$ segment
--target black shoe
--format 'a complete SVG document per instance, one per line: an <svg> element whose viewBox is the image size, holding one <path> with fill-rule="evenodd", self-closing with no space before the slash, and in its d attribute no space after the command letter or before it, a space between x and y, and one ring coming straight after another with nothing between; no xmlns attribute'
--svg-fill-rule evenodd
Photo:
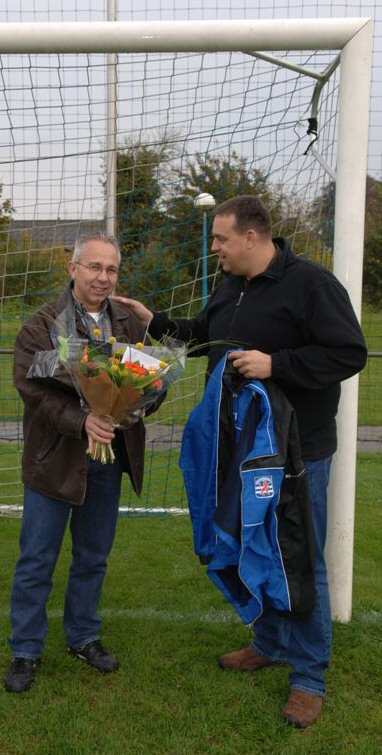
<svg viewBox="0 0 382 755"><path fill-rule="evenodd" d="M4 680L5 689L10 692L22 692L30 688L34 680L34 673L39 661L35 660L15 657L12 661L10 668Z"/></svg>
<svg viewBox="0 0 382 755"><path fill-rule="evenodd" d="M106 651L98 639L87 644L80 649L76 649L68 646L68 652L72 655L87 662L91 666L100 671L106 673L114 671L119 668L119 662L117 658Z"/></svg>

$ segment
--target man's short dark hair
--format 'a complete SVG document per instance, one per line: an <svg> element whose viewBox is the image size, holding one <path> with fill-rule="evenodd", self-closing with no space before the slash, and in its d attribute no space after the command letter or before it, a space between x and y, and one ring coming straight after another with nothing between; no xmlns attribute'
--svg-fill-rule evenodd
<svg viewBox="0 0 382 755"><path fill-rule="evenodd" d="M239 233L243 233L252 228L261 234L266 236L271 235L271 219L270 214L267 208L259 198L253 195L241 195L227 200L217 206L214 211L214 216L221 215L235 215L235 228Z"/></svg>

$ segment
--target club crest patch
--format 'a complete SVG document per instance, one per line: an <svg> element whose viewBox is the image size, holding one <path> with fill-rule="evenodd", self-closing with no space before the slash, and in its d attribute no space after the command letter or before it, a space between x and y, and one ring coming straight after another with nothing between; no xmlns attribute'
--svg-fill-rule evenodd
<svg viewBox="0 0 382 755"><path fill-rule="evenodd" d="M274 491L273 480L271 476L263 476L255 479L255 493L256 497L263 498L268 498L274 496Z"/></svg>

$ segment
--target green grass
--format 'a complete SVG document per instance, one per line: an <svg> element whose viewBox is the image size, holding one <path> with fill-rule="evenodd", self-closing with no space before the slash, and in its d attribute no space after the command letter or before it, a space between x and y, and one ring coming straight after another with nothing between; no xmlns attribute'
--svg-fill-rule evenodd
<svg viewBox="0 0 382 755"><path fill-rule="evenodd" d="M360 375L358 413L358 425L382 425L382 357L368 358L367 365Z"/></svg>
<svg viewBox="0 0 382 755"><path fill-rule="evenodd" d="M207 578L193 553L190 523L187 517L141 517L120 520L114 549L111 556L102 599L103 639L119 656L122 668L115 674L105 677L66 655L61 619L61 611L70 556L70 542L66 537L57 568L49 606L49 631L45 655L33 689L19 696L0 691L0 755L220 755L231 755L236 752L251 755L333 755L339 753L354 755L378 755L382 750L382 664L381 641L382 613L382 551L380 545L382 517L382 462L379 454L359 455L355 544L354 613L348 625L335 624L333 657L328 679L328 696L321 719L304 733L283 725L279 715L287 695L287 668L264 669L256 675L224 672L217 667L216 655L247 644L251 635ZM7 608L14 563L18 552L19 519L0 519L0 576L1 666L5 669L10 657L4 641L10 631Z"/></svg>
<svg viewBox="0 0 382 755"><path fill-rule="evenodd" d="M200 400L204 389L207 358L203 357L201 358L189 358L186 362L186 367L181 379L169 389L166 399L161 406L159 410L154 416L154 421L167 422L184 425L188 417L190 412Z"/></svg>
<svg viewBox="0 0 382 755"><path fill-rule="evenodd" d="M359 392L358 421L358 425L378 425L382 424L382 393L381 389L382 381L382 356L378 357L369 357L366 367L360 374ZM362 319L362 326L369 352L378 352L382 353L382 311L376 311L368 308L364 308Z"/></svg>
<svg viewBox="0 0 382 755"><path fill-rule="evenodd" d="M15 443L0 443L0 467L1 471L0 480L0 503L3 505L18 505L22 502L23 488L21 482L21 473L20 469L21 459L21 444Z"/></svg>
<svg viewBox="0 0 382 755"><path fill-rule="evenodd" d="M362 313L362 327L369 351L382 351L382 310L376 310L369 307L365 306Z"/></svg>

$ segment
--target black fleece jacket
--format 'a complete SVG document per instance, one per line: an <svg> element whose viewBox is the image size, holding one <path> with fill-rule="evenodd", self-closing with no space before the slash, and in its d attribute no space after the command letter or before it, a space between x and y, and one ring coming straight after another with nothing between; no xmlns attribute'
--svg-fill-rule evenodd
<svg viewBox="0 0 382 755"><path fill-rule="evenodd" d="M155 313L148 330L155 339L167 333L188 343L198 344L202 347L191 355L208 354L208 376L224 352L229 348L257 349L272 356L272 379L284 392L296 411L300 435L303 459L314 461L330 455L336 450L336 427L335 420L340 394L340 382L362 370L367 360L367 350L361 329L345 289L330 271L292 252L284 238L273 239L278 248L278 254L266 270L248 281L239 276L224 273L222 282L213 292L203 310L193 319L169 319L164 312Z"/></svg>

